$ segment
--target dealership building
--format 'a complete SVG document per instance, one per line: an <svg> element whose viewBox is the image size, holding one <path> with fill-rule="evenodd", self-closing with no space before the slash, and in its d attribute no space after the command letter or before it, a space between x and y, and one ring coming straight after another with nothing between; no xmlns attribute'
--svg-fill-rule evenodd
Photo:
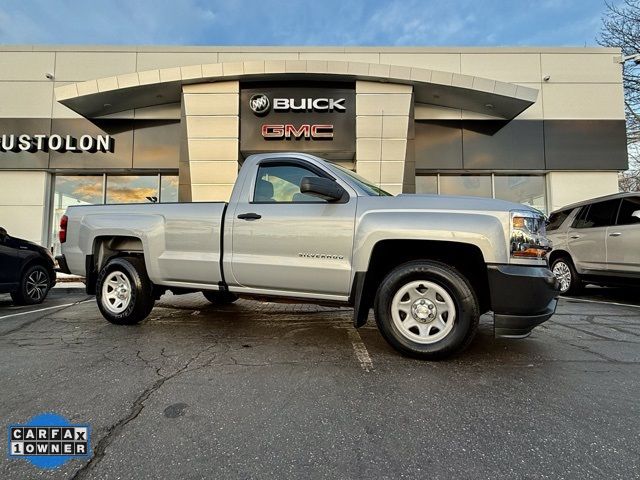
<svg viewBox="0 0 640 480"><path fill-rule="evenodd" d="M243 160L253 153L300 151L312 153L347 167L391 193L461 194L505 199L527 204L547 212L572 202L618 191L617 172L627 168L622 73L619 50L607 48L400 48L378 47L146 47L100 46L1 46L0 51L0 223L9 233L56 249L55 230L59 219L68 205L138 202L195 202L227 200Z"/></svg>

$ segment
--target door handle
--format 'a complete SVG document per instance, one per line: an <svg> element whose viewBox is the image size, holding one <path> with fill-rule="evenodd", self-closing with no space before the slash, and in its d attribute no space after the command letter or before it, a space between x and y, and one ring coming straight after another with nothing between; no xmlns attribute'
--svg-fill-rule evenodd
<svg viewBox="0 0 640 480"><path fill-rule="evenodd" d="M610 237L618 237L622 235L622 233L620 232L614 232L609 234Z"/></svg>
<svg viewBox="0 0 640 480"><path fill-rule="evenodd" d="M576 239L580 238L580 235L574 234L575 235L571 235L570 238L572 239Z"/></svg>
<svg viewBox="0 0 640 480"><path fill-rule="evenodd" d="M236 217L239 219L248 220L256 220L261 218L261 215L254 213L245 213L244 214L240 214Z"/></svg>

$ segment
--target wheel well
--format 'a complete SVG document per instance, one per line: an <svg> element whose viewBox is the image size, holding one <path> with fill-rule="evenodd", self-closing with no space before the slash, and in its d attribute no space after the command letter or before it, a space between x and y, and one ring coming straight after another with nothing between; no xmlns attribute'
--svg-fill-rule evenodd
<svg viewBox="0 0 640 480"><path fill-rule="evenodd" d="M106 263L109 259L115 256L121 256L125 254L134 256L143 255L144 251L141 239L129 236L104 236L95 238L92 251L95 261L95 268L99 271Z"/></svg>
<svg viewBox="0 0 640 480"><path fill-rule="evenodd" d="M554 261L558 258L563 257L565 257L572 262L572 260L571 256L568 251L562 250L555 250L550 253L549 258L549 266L552 266Z"/></svg>
<svg viewBox="0 0 640 480"><path fill-rule="evenodd" d="M20 280L28 268L34 265L39 265L43 267L51 274L53 274L53 278L51 280L55 280L55 272L47 262L43 258L35 256L26 261L22 266L20 270Z"/></svg>
<svg viewBox="0 0 640 480"><path fill-rule="evenodd" d="M141 239L129 236L101 236L95 237L91 255L87 255L85 268L87 293L91 294L95 294L95 287L97 278L97 274L102 268L111 258L123 256L135 256L143 259L144 251Z"/></svg>
<svg viewBox="0 0 640 480"><path fill-rule="evenodd" d="M479 248L473 245L456 242L419 240L385 240L376 244L371 254L362 292L359 308L368 311L372 305L378 287L386 275L394 268L403 263L414 260L435 260L446 264L458 270L470 283L478 299L481 313L487 312L490 308L490 302L487 269L482 253Z"/></svg>

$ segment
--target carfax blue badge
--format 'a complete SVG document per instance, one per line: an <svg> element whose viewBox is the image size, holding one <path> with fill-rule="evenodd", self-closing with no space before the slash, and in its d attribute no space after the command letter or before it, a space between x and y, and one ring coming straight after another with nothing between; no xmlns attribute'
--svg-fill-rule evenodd
<svg viewBox="0 0 640 480"><path fill-rule="evenodd" d="M71 459L76 458L88 459L91 455L90 444L90 426L85 424L73 424L64 417L54 413L44 413L33 417L25 424L10 425L8 429L8 454L11 459L26 459L36 467L50 469L59 467Z"/></svg>

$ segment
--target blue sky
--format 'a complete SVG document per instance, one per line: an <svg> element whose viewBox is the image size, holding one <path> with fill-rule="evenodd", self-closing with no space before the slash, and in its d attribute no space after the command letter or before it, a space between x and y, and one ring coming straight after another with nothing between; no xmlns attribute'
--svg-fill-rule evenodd
<svg viewBox="0 0 640 480"><path fill-rule="evenodd" d="M0 43L162 44L215 45L447 45L594 45L604 9L604 0L438 0L322 0L318 1L234 0L219 1L181 0L89 0L81 1L59 0L3 0L0 4Z"/></svg>

